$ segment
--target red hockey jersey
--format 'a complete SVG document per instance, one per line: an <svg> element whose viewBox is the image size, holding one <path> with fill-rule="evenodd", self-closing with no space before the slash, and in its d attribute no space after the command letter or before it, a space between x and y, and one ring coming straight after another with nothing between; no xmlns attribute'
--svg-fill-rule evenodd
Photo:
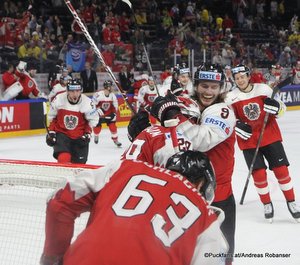
<svg viewBox="0 0 300 265"><path fill-rule="evenodd" d="M69 183L50 200L47 207L46 236L44 254L49 256L64 255L64 265L118 264L129 265L137 264L150 265L156 264L165 265L204 265L220 264L220 258L214 257L207 257L204 253L221 253L224 242L216 216L207 203L188 180L177 173L139 161L124 160L112 163L101 169L82 172L74 181ZM73 244L69 247L74 225L74 219L84 211L91 211L90 222L86 229L81 233Z"/></svg>
<svg viewBox="0 0 300 265"><path fill-rule="evenodd" d="M252 89L249 93L241 92L238 88L228 93L226 101L231 104L234 110L237 119L241 121L245 122L251 126L252 130L252 134L251 138L247 140L243 140L241 137L237 137L238 145L241 150L247 149L256 148L257 143L260 135L266 113L263 108L264 102L265 97L271 97L273 91L268 85L262 84L254 84ZM276 120L276 116L270 114L266 126L261 143L261 147L268 145L277 141L282 141L282 138L280 130ZM277 99L280 103L284 111L285 110L285 106L283 102Z"/></svg>

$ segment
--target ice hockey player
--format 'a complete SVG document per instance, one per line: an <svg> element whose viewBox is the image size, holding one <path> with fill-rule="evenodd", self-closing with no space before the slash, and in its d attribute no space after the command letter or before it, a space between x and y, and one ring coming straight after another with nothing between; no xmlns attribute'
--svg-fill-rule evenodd
<svg viewBox="0 0 300 265"><path fill-rule="evenodd" d="M38 89L38 86L34 78L36 74L36 69L34 65L29 63L28 65L26 62L20 61L16 68L15 73L15 75L19 78L18 81L20 83L21 87L21 91L17 94L15 98L18 99L42 98L47 98L47 96L42 92Z"/></svg>
<svg viewBox="0 0 300 265"><path fill-rule="evenodd" d="M203 64L198 67L194 77L196 98L201 112L200 124L194 124L189 121L178 112L179 109L175 100L169 97L161 98L156 99L151 110L154 116L158 118L163 124L165 120L177 117L180 121L177 127L177 131L192 142L194 150L206 152L212 163L215 169L217 185L216 196L211 205L221 208L225 213L225 219L221 227L223 233L229 244L229 251L226 260L226 264L232 264L234 249L235 221L236 212L235 201L232 189L232 175L234 167L234 150L235 136L233 132L235 127L236 119L233 111L224 102L225 95L223 94L224 74L221 66L212 64Z"/></svg>
<svg viewBox="0 0 300 265"><path fill-rule="evenodd" d="M51 102L56 95L65 92L67 90L67 86L68 82L72 79L69 75L65 75L61 74L59 79L59 83L55 84L50 92L48 96L49 101Z"/></svg>
<svg viewBox="0 0 300 265"><path fill-rule="evenodd" d="M173 94L177 96L185 94L191 96L193 96L194 93L193 84L190 78L190 70L186 63L182 63L182 64L174 66L173 71L171 86L171 90Z"/></svg>
<svg viewBox="0 0 300 265"><path fill-rule="evenodd" d="M48 119L50 123L48 130L49 132L46 137L46 143L54 148L53 156L60 163L76 163L85 164L88 157L90 137L93 127L97 125L99 118L95 105L88 97L82 94L82 88L81 83L77 80L71 80L67 86L67 92L59 94L52 100L48 115Z"/></svg>
<svg viewBox="0 0 300 265"><path fill-rule="evenodd" d="M93 128L94 136L94 141L97 145L99 141L99 135L102 129L102 123L106 123L111 133L111 138L117 147L121 147L122 145L118 140L118 135L116 123L118 106L118 102L116 97L112 90L114 84L109 80L105 80L103 84L103 90L99 90L94 94L92 99L95 104L98 111L100 117L97 126Z"/></svg>
<svg viewBox="0 0 300 265"><path fill-rule="evenodd" d="M153 102L158 95L157 93L157 89L155 87L155 82L152 76L149 76L147 84L148 85L144 85L139 89L137 98L138 104L137 103L138 109L139 110L145 110L149 112ZM155 124L156 123L156 119L154 117L150 116L150 120L152 124Z"/></svg>
<svg viewBox="0 0 300 265"><path fill-rule="evenodd" d="M170 129L157 124L151 126L149 119L149 114L145 111L140 111L132 117L128 126L128 135L129 139L132 143L129 147L127 151L123 154L123 158L140 160L158 166L165 167L168 158L175 153L174 145ZM180 96L176 98L183 114L186 117L192 122L196 124L199 122L200 116L200 111L196 102L189 98ZM193 146L190 140L185 137L181 134L177 132L176 139L178 142L178 147L179 151L193 150Z"/></svg>
<svg viewBox="0 0 300 265"><path fill-rule="evenodd" d="M274 173L287 202L288 209L294 218L300 221L300 208L295 202L295 196L288 168L289 164L282 142L282 138L280 129L277 123L276 118L280 116L285 112L286 108L283 102L278 99L271 98L272 90L267 84L250 84L250 69L245 65L238 65L232 69L237 89L228 93L227 100L232 106L239 121L236 126L236 134L239 147L243 152L248 168L250 167L255 151L264 121L266 113L270 113L264 132L263 136L253 168L252 176L260 199L264 206L264 210L265 218L272 222L274 214L273 204L270 196L265 159L268 161L268 166Z"/></svg>
<svg viewBox="0 0 300 265"><path fill-rule="evenodd" d="M62 264L66 265L117 264L129 265L136 264L151 265L155 264L166 265L197 265L201 264L210 265L222 264L222 255L226 249L226 244L223 238L216 215L207 203L205 199L213 197L215 182L214 172L206 155L200 152L191 151L177 153L169 158L164 169L141 161L131 160L118 160L99 169L81 172L73 182L69 182L52 197L47 204L46 221L46 233L45 242L40 264L47 265ZM74 220L82 213L87 211L91 212L88 226L71 245L74 228ZM207 253L217 254L220 258L205 255Z"/></svg>

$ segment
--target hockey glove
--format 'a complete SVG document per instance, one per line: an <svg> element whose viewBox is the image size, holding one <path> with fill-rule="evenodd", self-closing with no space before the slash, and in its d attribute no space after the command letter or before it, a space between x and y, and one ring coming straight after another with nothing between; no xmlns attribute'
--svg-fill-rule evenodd
<svg viewBox="0 0 300 265"><path fill-rule="evenodd" d="M177 115L181 113L178 101L177 101L175 96L170 92L168 92L168 94L164 97L158 96L153 103L150 113L161 122L161 123L164 127L164 121L175 118Z"/></svg>
<svg viewBox="0 0 300 265"><path fill-rule="evenodd" d="M275 115L279 115L278 114L280 110L280 103L276 100L268 97L264 99L264 111L271 114Z"/></svg>
<svg viewBox="0 0 300 265"><path fill-rule="evenodd" d="M82 137L81 135L81 139L84 143L88 144L90 141L91 136L90 133L85 133Z"/></svg>
<svg viewBox="0 0 300 265"><path fill-rule="evenodd" d="M136 114L131 117L129 124L127 128L128 132L128 137L131 142L133 142L140 132L151 125L149 121L149 116L148 112L141 110Z"/></svg>
<svg viewBox="0 0 300 265"><path fill-rule="evenodd" d="M115 122L116 120L116 113L112 113L110 114L106 116L105 115L105 120L109 122Z"/></svg>
<svg viewBox="0 0 300 265"><path fill-rule="evenodd" d="M46 142L48 146L53 147L56 143L56 132L52 131L48 131L50 132L46 135Z"/></svg>
<svg viewBox="0 0 300 265"><path fill-rule="evenodd" d="M170 88L173 94L177 96L180 96L182 94L183 90L183 89L180 83L177 79L173 78L171 84Z"/></svg>
<svg viewBox="0 0 300 265"><path fill-rule="evenodd" d="M235 129L236 135L237 135L243 139L244 140L248 140L252 135L252 130L251 126L246 123L245 123L241 121L237 121Z"/></svg>

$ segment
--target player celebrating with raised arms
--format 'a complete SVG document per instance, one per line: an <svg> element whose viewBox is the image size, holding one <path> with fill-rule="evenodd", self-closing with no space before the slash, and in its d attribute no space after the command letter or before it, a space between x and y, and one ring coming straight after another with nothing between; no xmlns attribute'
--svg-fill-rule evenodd
<svg viewBox="0 0 300 265"><path fill-rule="evenodd" d="M226 249L226 244L223 238L216 215L204 199L210 200L214 197L215 178L213 169L207 156L200 152L194 151L178 152L169 158L164 169L144 162L133 160L125 160L117 161L99 169L81 172L74 181L67 183L65 187L57 192L47 204L46 223L46 235L41 264L46 265L62 264L67 265L117 264L130 265L134 264L151 265L155 264L166 265L213 265L222 264L222 255ZM74 221L81 212L91 211L89 223L87 227L70 246L74 228Z"/></svg>
<svg viewBox="0 0 300 265"><path fill-rule="evenodd" d="M106 123L111 133L111 137L114 143L117 147L121 147L122 144L118 141L118 135L116 123L117 114L118 106L118 102L116 97L112 90L113 84L111 80L105 80L103 84L103 90L99 90L94 94L92 99L96 106L100 117L99 122L93 130L94 134L94 141L97 145L99 140L99 135L102 129L102 123Z"/></svg>
<svg viewBox="0 0 300 265"><path fill-rule="evenodd" d="M82 86L78 80L72 80L67 85L67 91L56 96L51 103L48 115L48 119L50 123L48 130L49 131L46 137L46 141L49 146L53 146L54 151L53 156L61 163L78 163L85 164L87 160L89 148L90 136L92 129L98 122L99 117L94 104L88 97L82 94Z"/></svg>
<svg viewBox="0 0 300 265"><path fill-rule="evenodd" d="M278 181L280 187L286 199L288 208L292 216L296 219L300 220L300 207L296 205L294 191L288 169L289 163L282 144L282 137L276 118L284 113L286 108L283 102L277 99L271 97L273 91L267 84L250 84L250 69L244 65L238 65L232 69L235 82L238 89L232 91L228 93L227 101L232 105L238 120L236 127L236 134L239 147L243 152L248 168L250 168L255 153L258 140L260 136L266 113L271 114L268 118L253 168L252 175L254 180L254 184L256 188L261 201L264 205L264 210L265 218L272 222L274 214L273 204L271 200L267 178L265 159L268 161L269 167L274 173Z"/></svg>

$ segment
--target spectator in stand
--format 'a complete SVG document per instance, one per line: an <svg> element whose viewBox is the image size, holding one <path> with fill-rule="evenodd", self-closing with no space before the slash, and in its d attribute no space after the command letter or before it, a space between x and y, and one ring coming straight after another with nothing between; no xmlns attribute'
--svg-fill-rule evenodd
<svg viewBox="0 0 300 265"><path fill-rule="evenodd" d="M143 11L139 9L138 9L136 10L135 11L135 15L134 13L136 23L139 25L147 24L147 17L146 12Z"/></svg>
<svg viewBox="0 0 300 265"><path fill-rule="evenodd" d="M90 63L88 62L85 63L85 68L80 74L82 82L83 92L84 93L93 93L97 91L98 89L98 83L97 76L95 70L93 70Z"/></svg>
<svg viewBox="0 0 300 265"><path fill-rule="evenodd" d="M216 50L212 53L214 54L212 60L212 64L217 64L222 65L223 63L223 59L221 55L220 55L218 50Z"/></svg>
<svg viewBox="0 0 300 265"><path fill-rule="evenodd" d="M272 0L270 3L270 7L271 17L276 19L277 18L278 8L278 2L276 0Z"/></svg>
<svg viewBox="0 0 300 265"><path fill-rule="evenodd" d="M253 68L250 76L250 83L254 84L255 83L266 83L265 77L264 79L262 72L258 69L260 68L254 67Z"/></svg>
<svg viewBox="0 0 300 265"><path fill-rule="evenodd" d="M51 67L48 78L48 89L51 91L55 84L57 84L59 79L58 76L58 74L61 74L63 66L63 60L59 59L55 65Z"/></svg>
<svg viewBox="0 0 300 265"><path fill-rule="evenodd" d="M282 67L278 64L276 65L271 65L270 70L269 68L269 73L265 74L264 77L266 81L266 84L270 86L272 88L278 84L282 79Z"/></svg>
<svg viewBox="0 0 300 265"><path fill-rule="evenodd" d="M225 16L222 23L222 27L224 30L228 28L231 29L233 28L234 24L233 20L227 15L229 14L225 14Z"/></svg>
<svg viewBox="0 0 300 265"><path fill-rule="evenodd" d="M103 58L106 63L109 67L112 67L113 66L114 58L115 60L115 55L113 51L111 50L113 49L110 45L107 45L103 46L104 50L102 53Z"/></svg>
<svg viewBox="0 0 300 265"><path fill-rule="evenodd" d="M119 30L119 26L117 25L116 24L111 32L111 42L115 44L119 44L121 41L121 35Z"/></svg>
<svg viewBox="0 0 300 265"><path fill-rule="evenodd" d="M173 57L175 53L176 57L176 63L181 63L181 56L183 51L185 47L184 43L180 40L179 35L175 35L173 39L169 42L168 47L169 56Z"/></svg>
<svg viewBox="0 0 300 265"><path fill-rule="evenodd" d="M116 123L118 106L118 102L116 97L112 90L114 84L109 80L105 80L103 84L103 90L98 90L93 96L92 100L95 104L100 117L98 124L93 128L94 136L94 141L97 145L99 140L99 135L102 129L102 123L106 123L111 133L111 138L117 147L121 147L122 144L118 141L118 135Z"/></svg>
<svg viewBox="0 0 300 265"><path fill-rule="evenodd" d="M232 65L233 63L234 58L235 60L236 54L233 50L230 44L225 44L224 48L222 50L223 65Z"/></svg>
<svg viewBox="0 0 300 265"><path fill-rule="evenodd" d="M123 65L120 72L119 73L119 78L120 84L123 90L127 92L125 93L132 94L133 94L134 91L133 90L132 84L134 80L133 78L133 74L129 71L126 65Z"/></svg>
<svg viewBox="0 0 300 265"><path fill-rule="evenodd" d="M300 85L300 60L298 60L295 66L295 68L294 66L292 70L293 80L293 84L298 85Z"/></svg>
<svg viewBox="0 0 300 265"><path fill-rule="evenodd" d="M102 34L103 44L110 44L111 42L111 33L112 25L104 23L106 24L102 25L104 26L102 30Z"/></svg>
<svg viewBox="0 0 300 265"><path fill-rule="evenodd" d="M166 64L165 69L160 75L160 82L163 83L166 78L172 75L171 69L169 65L167 65Z"/></svg>
<svg viewBox="0 0 300 265"><path fill-rule="evenodd" d="M234 81L231 69L231 66L227 65L224 68L224 76L225 74L224 83L223 90L224 92L228 92L232 90L235 84Z"/></svg>
<svg viewBox="0 0 300 265"><path fill-rule="evenodd" d="M291 52L291 48L288 46L287 45L281 53L279 57L278 64L279 64L284 67L291 67L292 63Z"/></svg>
<svg viewBox="0 0 300 265"><path fill-rule="evenodd" d="M130 33L131 35L130 27L131 23L126 12L123 12L119 20L119 24L121 39L125 41L125 42L130 40Z"/></svg>

